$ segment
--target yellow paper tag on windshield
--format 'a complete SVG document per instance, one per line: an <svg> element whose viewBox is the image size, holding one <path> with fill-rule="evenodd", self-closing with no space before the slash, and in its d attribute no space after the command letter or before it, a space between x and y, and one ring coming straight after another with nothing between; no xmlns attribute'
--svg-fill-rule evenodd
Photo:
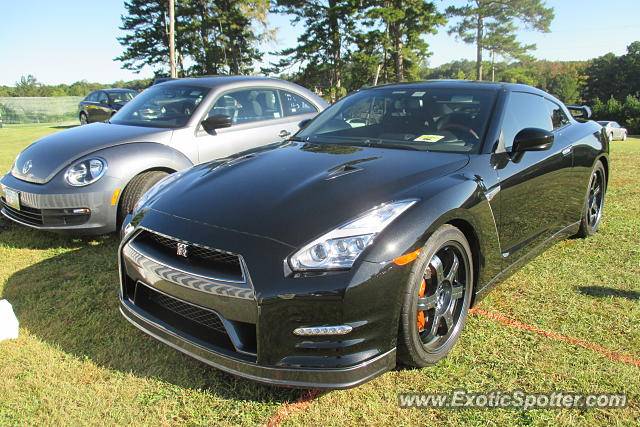
<svg viewBox="0 0 640 427"><path fill-rule="evenodd" d="M440 135L422 135L414 139L414 141L435 142L436 142L444 138L444 136Z"/></svg>

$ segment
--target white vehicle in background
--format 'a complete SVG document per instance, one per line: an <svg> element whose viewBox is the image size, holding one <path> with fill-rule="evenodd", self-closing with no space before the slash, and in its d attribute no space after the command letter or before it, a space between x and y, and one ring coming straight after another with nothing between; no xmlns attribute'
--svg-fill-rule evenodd
<svg viewBox="0 0 640 427"><path fill-rule="evenodd" d="M614 121L598 121L598 123L604 127L608 136L609 136L610 141L616 140L620 140L625 141L627 138L628 133L627 129L622 127L621 125Z"/></svg>

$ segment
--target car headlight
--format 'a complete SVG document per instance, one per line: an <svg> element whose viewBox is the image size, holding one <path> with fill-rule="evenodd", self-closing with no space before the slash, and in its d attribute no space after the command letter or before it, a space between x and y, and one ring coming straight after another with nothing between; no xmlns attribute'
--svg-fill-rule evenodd
<svg viewBox="0 0 640 427"><path fill-rule="evenodd" d="M373 241L377 235L401 214L417 202L417 199L407 199L383 204L344 224L308 244L290 257L290 265L294 271L348 269L352 267L355 261L360 255Z"/></svg>
<svg viewBox="0 0 640 427"><path fill-rule="evenodd" d="M182 172L176 172L165 177L161 179L155 184L145 193L144 193L136 203L133 210L134 217L144 206L146 204L152 199L158 195L162 190L181 176L182 176Z"/></svg>
<svg viewBox="0 0 640 427"><path fill-rule="evenodd" d="M107 169L107 165L106 161L98 158L91 158L76 163L68 168L65 173L65 181L72 186L85 186L93 183L99 180L105 173Z"/></svg>

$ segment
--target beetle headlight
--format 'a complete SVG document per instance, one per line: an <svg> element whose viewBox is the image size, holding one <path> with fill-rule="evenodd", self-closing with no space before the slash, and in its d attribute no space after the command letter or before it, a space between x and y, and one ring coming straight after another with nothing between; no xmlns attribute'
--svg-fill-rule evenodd
<svg viewBox="0 0 640 427"><path fill-rule="evenodd" d="M296 271L317 270L348 269L352 267L355 261L360 255L373 241L377 235L395 219L410 207L418 201L415 199L405 200L387 203L379 206L335 229L306 245L292 256L289 261L292 269Z"/></svg>
<svg viewBox="0 0 640 427"><path fill-rule="evenodd" d="M85 186L93 183L97 181L105 174L107 167L106 161L98 158L93 158L89 159L83 160L74 164L67 169L65 173L65 181L72 186Z"/></svg>

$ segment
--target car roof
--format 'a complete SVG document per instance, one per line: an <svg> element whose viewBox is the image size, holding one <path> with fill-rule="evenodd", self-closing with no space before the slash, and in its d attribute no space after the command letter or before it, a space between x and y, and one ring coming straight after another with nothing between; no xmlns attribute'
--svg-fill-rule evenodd
<svg viewBox="0 0 640 427"><path fill-rule="evenodd" d="M188 85L205 87L209 88L241 82L249 82L253 81L258 82L285 82L283 80L260 76L251 76L235 75L233 76L218 76L200 77L182 78L165 81L161 83L163 86L188 84Z"/></svg>
<svg viewBox="0 0 640 427"><path fill-rule="evenodd" d="M105 88L103 89L97 89L100 91L121 92L135 92L135 90L126 88Z"/></svg>
<svg viewBox="0 0 640 427"><path fill-rule="evenodd" d="M401 83L395 83L380 85L372 87L363 88L363 90L369 89L388 88L402 88L431 87L454 88L478 88L488 90L493 90L497 91L501 89L505 89L513 91L523 91L535 93L549 97L549 94L539 89L528 85L516 83L494 82L487 81L461 80L437 79L439 80L429 80Z"/></svg>

